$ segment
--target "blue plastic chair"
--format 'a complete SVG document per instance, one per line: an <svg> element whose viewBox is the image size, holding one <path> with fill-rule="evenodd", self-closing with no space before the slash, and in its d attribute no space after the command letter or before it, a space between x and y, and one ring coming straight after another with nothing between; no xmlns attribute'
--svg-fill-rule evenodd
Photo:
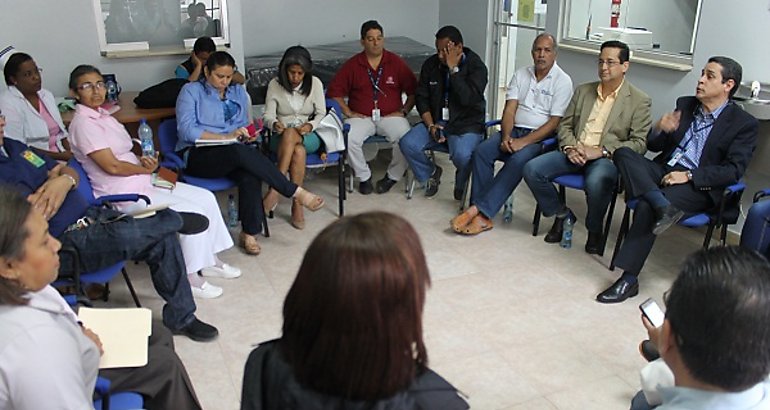
<svg viewBox="0 0 770 410"><path fill-rule="evenodd" d="M761 199L770 197L770 189L765 189L755 193L753 200L753 204L749 210L741 233L740 246L755 250L770 259L770 200L763 200Z"/></svg>
<svg viewBox="0 0 770 410"><path fill-rule="evenodd" d="M73 249L69 248L62 248L62 252L71 253L74 264L72 277L59 277L53 285L60 288L71 284L75 289L75 297L79 298L83 296L83 284L104 284L105 288L103 300L108 301L109 283L118 273L122 274L134 302L137 307L141 306L131 281L125 269L125 262L123 261L93 272L80 272L79 253ZM92 206L106 206L113 202L123 202L130 201L135 202L142 198L149 205L150 199L144 195L134 194L127 194L103 196L98 198L94 197L90 182L81 164L73 158L68 162L68 166L77 171L79 178L77 192ZM71 302L72 296L64 298ZM78 300L86 302L82 298Z"/></svg>
<svg viewBox="0 0 770 410"><path fill-rule="evenodd" d="M185 162L177 154L175 150L178 141L177 128L177 123L175 118L170 118L161 122L158 128L158 139L160 147L161 159L160 165L173 170L177 172L180 181L215 192L228 190L237 186L236 182L226 177L218 178L205 178L192 176L184 174ZM266 238L270 236L266 215L262 220L263 226L263 233Z"/></svg>
<svg viewBox="0 0 770 410"><path fill-rule="evenodd" d="M143 398L140 394L132 392L124 392L110 393L110 380L98 376L95 387L95 395L94 406L95 410L135 410L144 408L144 402Z"/></svg>
<svg viewBox="0 0 770 410"><path fill-rule="evenodd" d="M740 212L740 201L746 186L744 182L741 181L737 183L729 186L724 189L719 203L715 208L683 218L678 223L678 225L694 228L707 226L707 230L703 244L704 249L708 248L715 229L720 229L720 237L719 241L720 245L724 246L726 242L727 230L728 225L736 223ZM615 258L630 227L630 218L631 210L634 210L639 200L636 198L626 200L626 208L623 217L614 249L612 258L609 265L610 270L615 269Z"/></svg>

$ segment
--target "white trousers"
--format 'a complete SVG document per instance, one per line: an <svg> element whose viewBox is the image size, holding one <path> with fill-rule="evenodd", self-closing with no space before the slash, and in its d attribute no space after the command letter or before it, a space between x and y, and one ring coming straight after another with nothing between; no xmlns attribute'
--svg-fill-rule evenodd
<svg viewBox="0 0 770 410"><path fill-rule="evenodd" d="M224 220L215 196L211 191L184 183L178 182L173 190L153 187L149 196L153 205L170 204L170 208L178 212L191 212L201 214L208 218L209 226L206 231L193 235L180 235L179 238L186 265L187 274L197 273L202 268L214 266L216 262L216 254L233 246L233 241ZM131 210L135 206L127 206L126 211Z"/></svg>
<svg viewBox="0 0 770 410"><path fill-rule="evenodd" d="M349 118L344 121L351 126L348 136L348 159L356 177L363 181L371 179L371 170L366 162L363 150L363 143L370 135L383 135L392 145L392 159L387 172L390 178L397 181L402 177L408 166L407 162L400 150L398 143L402 136L412 128L405 117L383 117L377 122L372 121L371 117L364 118Z"/></svg>

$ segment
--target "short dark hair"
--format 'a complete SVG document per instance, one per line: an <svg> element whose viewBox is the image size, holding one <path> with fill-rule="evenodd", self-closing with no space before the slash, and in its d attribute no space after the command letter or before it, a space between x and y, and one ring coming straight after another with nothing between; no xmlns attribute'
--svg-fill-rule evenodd
<svg viewBox="0 0 770 410"><path fill-rule="evenodd" d="M216 45L211 37L204 36L198 38L195 42L193 48L193 52L197 54L197 53L204 52L212 53L216 51Z"/></svg>
<svg viewBox="0 0 770 410"><path fill-rule="evenodd" d="M3 69L5 81L8 86L14 85L12 83L11 77L16 76L21 65L26 62L32 60L31 56L25 53L20 52L16 52L9 57Z"/></svg>
<svg viewBox="0 0 770 410"><path fill-rule="evenodd" d="M616 40L611 40L603 43L600 48L600 51L606 48L616 48L620 50L618 58L619 58L621 64L629 61L630 55L630 50L627 44L623 42Z"/></svg>
<svg viewBox="0 0 770 410"><path fill-rule="evenodd" d="M287 48L279 64L278 83L287 91L291 92L293 88L288 78L288 68L294 65L299 65L305 73L302 84L300 88L300 93L306 96L310 94L312 87L312 61L311 56L308 50L302 46L298 45Z"/></svg>
<svg viewBox="0 0 770 410"><path fill-rule="evenodd" d="M368 20L362 24L360 32L361 38L361 39L365 39L366 35L369 30L376 29L380 31L380 33L384 35L384 31L382 26L375 20Z"/></svg>
<svg viewBox="0 0 770 410"><path fill-rule="evenodd" d="M69 80L69 88L76 92L78 79L83 75L91 73L95 73L101 76L102 74L99 69L94 66L90 65L82 64L84 65L79 65L70 73Z"/></svg>
<svg viewBox="0 0 770 410"><path fill-rule="evenodd" d="M7 261L23 259L24 255L24 243L29 234L25 225L32 209L30 203L21 195L10 186L0 185L0 257ZM23 296L27 293L19 282L0 276L0 305L24 305L29 301Z"/></svg>
<svg viewBox="0 0 770 410"><path fill-rule="evenodd" d="M445 38L449 38L449 40L456 44L464 44L463 38L460 31L457 27L450 25L442 27L436 32L435 37L436 40Z"/></svg>
<svg viewBox="0 0 770 410"><path fill-rule="evenodd" d="M686 259L666 299L666 316L677 341L678 350L685 365L696 379L729 391L742 391L764 380L770 371L770 263L757 252L743 248L734 246L712 248L695 252Z"/></svg>
<svg viewBox="0 0 770 410"><path fill-rule="evenodd" d="M732 98L737 91L742 81L742 66L736 61L728 57L722 56L713 56L708 59L708 63L715 63L721 66L722 83L726 83L726 81L731 79L734 80L734 84L729 93L729 98Z"/></svg>
<svg viewBox="0 0 770 410"><path fill-rule="evenodd" d="M407 388L417 375L427 367L428 359L422 332L422 315L426 292L430 279L422 246L414 228L403 217L383 212L371 212L339 219L324 229L312 242L305 255L297 276L286 297L283 310L284 318L281 348L299 383L321 393L358 400L373 400L388 397Z"/></svg>
<svg viewBox="0 0 770 410"><path fill-rule="evenodd" d="M206 67L210 73L214 70L219 66L229 66L236 70L237 68L234 58L228 53L224 51L216 51L210 55L206 63Z"/></svg>

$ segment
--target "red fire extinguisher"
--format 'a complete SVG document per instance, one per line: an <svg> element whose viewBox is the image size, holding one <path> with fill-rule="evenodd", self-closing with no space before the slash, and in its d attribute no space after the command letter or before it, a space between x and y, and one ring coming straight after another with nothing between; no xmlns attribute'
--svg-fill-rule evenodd
<svg viewBox="0 0 770 410"><path fill-rule="evenodd" d="M611 0L611 16L610 27L615 28L617 28L620 15L621 1L622 0Z"/></svg>

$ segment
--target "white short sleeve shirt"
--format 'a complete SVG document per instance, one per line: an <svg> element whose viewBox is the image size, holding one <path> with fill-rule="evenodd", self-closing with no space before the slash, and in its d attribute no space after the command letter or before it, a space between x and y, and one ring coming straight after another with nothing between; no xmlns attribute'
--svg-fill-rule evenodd
<svg viewBox="0 0 770 410"><path fill-rule="evenodd" d="M548 74L538 83L533 66L524 67L517 70L509 83L506 95L506 100L518 100L518 105L515 117L515 126L530 129L536 129L546 123L551 116L563 116L572 96L573 90L572 80L555 62Z"/></svg>

